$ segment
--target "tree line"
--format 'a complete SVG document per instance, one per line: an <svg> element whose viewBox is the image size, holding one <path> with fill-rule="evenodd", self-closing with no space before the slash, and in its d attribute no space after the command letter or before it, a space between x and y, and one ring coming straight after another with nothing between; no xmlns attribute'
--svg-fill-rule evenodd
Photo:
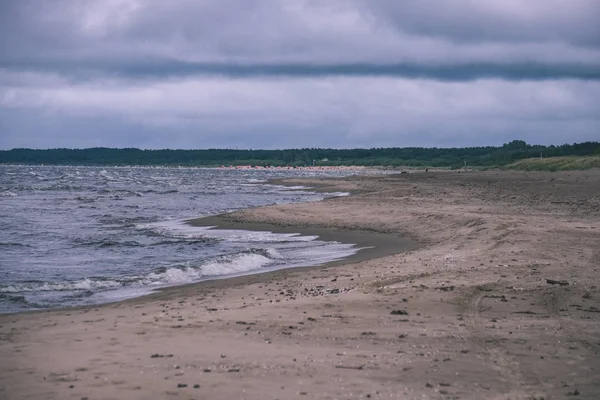
<svg viewBox="0 0 600 400"><path fill-rule="evenodd" d="M589 142L548 146L528 144L521 140L514 140L501 146L470 147L460 148L431 148L409 147L402 148L340 149L305 148L299 149L263 150L210 149L188 150L146 150L134 148L107 148L101 147L81 149L37 149L17 148L9 150L0 150L0 163L7 164L82 165L103 165L112 166L129 165L152 166L234 166L241 165L264 166L336 166L340 165L359 166L409 166L458 168L464 166L465 162L470 166L483 167L503 166L522 159L537 157L580 156L600 155L600 142Z"/></svg>

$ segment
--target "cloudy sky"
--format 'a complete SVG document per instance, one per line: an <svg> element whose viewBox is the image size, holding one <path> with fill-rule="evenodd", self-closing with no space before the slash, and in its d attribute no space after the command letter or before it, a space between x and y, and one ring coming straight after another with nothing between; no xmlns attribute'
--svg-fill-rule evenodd
<svg viewBox="0 0 600 400"><path fill-rule="evenodd" d="M516 138L539 144L558 144L600 139L600 0L115 0L0 0L0 148L28 147L35 148L74 147L206 148L375 147L500 145Z"/></svg>

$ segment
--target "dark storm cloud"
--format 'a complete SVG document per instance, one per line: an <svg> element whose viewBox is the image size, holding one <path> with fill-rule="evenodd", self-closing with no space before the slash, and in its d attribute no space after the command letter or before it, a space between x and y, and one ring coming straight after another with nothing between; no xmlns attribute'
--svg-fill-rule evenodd
<svg viewBox="0 0 600 400"><path fill-rule="evenodd" d="M131 62L122 64L97 62L79 62L76 66L71 63L56 62L34 63L0 61L0 68L16 70L20 69L41 72L66 73L74 79L87 79L102 74L127 78L148 79L202 75L214 75L235 78L272 77L310 77L347 76L361 77L378 76L398 77L413 79L431 79L443 81L465 81L486 78L497 78L509 80L544 80L567 79L600 80L600 66L571 63L565 63L554 65L531 62L527 63L500 64L490 63L471 63L464 65L457 65L381 64L355 63L328 65L289 63L270 64L206 63L185 62L174 60L146 60L146 62Z"/></svg>
<svg viewBox="0 0 600 400"><path fill-rule="evenodd" d="M494 77L505 79L598 79L600 68L600 3L594 0L556 0L523 2L512 0L472 2L463 0L351 1L310 1L284 2L272 0L171 1L52 1L21 0L1 2L0 67L11 69L29 69L78 74L89 72L145 77L209 73L238 77L277 75L287 76L376 75L449 80L461 80Z"/></svg>

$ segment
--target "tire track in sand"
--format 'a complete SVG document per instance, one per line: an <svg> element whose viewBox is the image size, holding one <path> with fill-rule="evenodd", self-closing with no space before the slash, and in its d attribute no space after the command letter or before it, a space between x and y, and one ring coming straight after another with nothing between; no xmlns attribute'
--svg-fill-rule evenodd
<svg viewBox="0 0 600 400"><path fill-rule="evenodd" d="M510 391L495 398L541 399L545 398L545 394L539 392L540 385L538 380L530 377L526 378L523 372L520 364L507 350L498 339L486 333L481 312L482 307L481 303L486 294L496 289L496 285L492 284L485 284L473 287L459 300L463 310L463 316L471 333L470 339L476 347L483 348L487 357L486 364L499 373L510 386Z"/></svg>

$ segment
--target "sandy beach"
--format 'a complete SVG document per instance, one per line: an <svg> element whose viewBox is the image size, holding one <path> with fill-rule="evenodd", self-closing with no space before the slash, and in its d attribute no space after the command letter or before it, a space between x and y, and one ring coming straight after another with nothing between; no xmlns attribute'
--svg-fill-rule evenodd
<svg viewBox="0 0 600 400"><path fill-rule="evenodd" d="M282 183L311 186L319 190L352 192L352 196L332 198L319 202L263 207L190 222L198 225L317 234L326 240L336 240L368 247L349 259L319 267L298 268L170 288L148 296L101 306L0 315L0 399L525 399L600 398L600 170L555 173L487 172L425 172L330 179L294 179Z"/></svg>

